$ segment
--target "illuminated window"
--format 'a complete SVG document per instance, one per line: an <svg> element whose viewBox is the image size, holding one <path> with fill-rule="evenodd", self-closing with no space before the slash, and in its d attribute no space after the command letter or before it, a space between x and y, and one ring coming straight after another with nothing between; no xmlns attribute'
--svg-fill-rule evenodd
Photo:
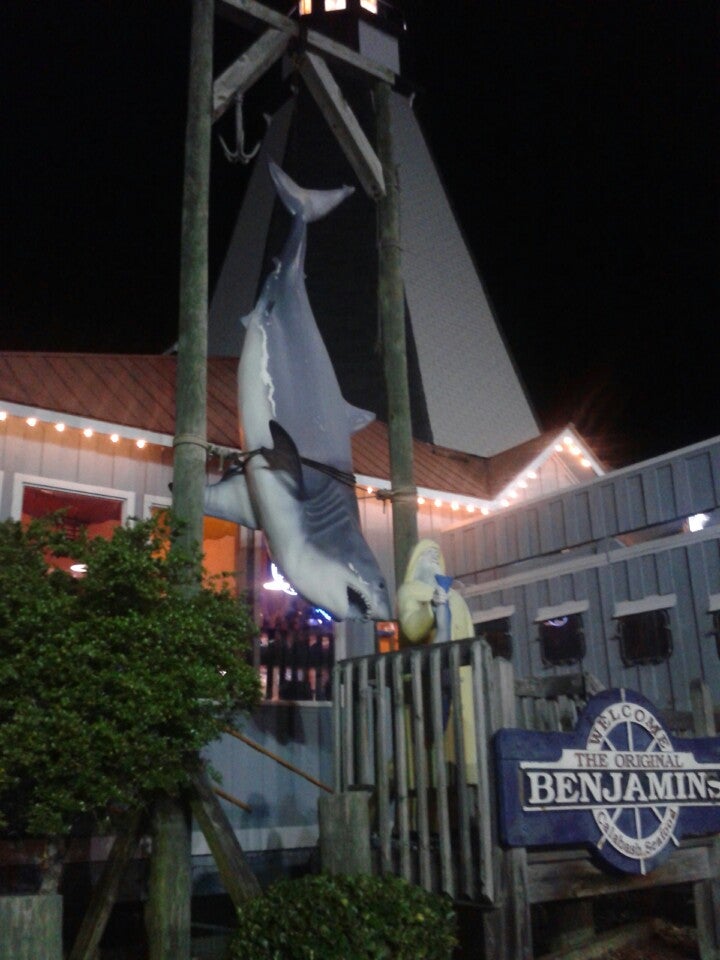
<svg viewBox="0 0 720 960"><path fill-rule="evenodd" d="M620 655L624 666L652 665L668 660L672 653L673 645L668 609L661 609L641 612L619 618Z"/></svg>
<svg viewBox="0 0 720 960"><path fill-rule="evenodd" d="M347 6L347 0L325 0L325 12L345 10Z"/></svg>
<svg viewBox="0 0 720 960"><path fill-rule="evenodd" d="M47 486L23 485L20 520L25 523L62 511L57 524L72 539L76 539L83 529L89 537L110 538L114 529L123 523L126 501L121 498L84 493ZM82 572L79 568L75 571L76 561L69 557L53 557L50 562L55 567L78 574Z"/></svg>
<svg viewBox="0 0 720 960"><path fill-rule="evenodd" d="M539 625L539 635L542 661L545 666L571 665L580 662L585 654L585 639L581 614L575 613L544 620Z"/></svg>
<svg viewBox="0 0 720 960"><path fill-rule="evenodd" d="M227 588L233 596L237 594L237 581L239 528L237 524L228 521L206 516L203 523L203 566L211 580L213 586Z"/></svg>
<svg viewBox="0 0 720 960"><path fill-rule="evenodd" d="M374 14L377 14L378 8L377 0L360 0L360 6L364 9Z"/></svg>
<svg viewBox="0 0 720 960"><path fill-rule="evenodd" d="M512 639L509 629L509 618L500 618L476 624L476 636L485 639L492 651L494 657L512 660Z"/></svg>
<svg viewBox="0 0 720 960"><path fill-rule="evenodd" d="M397 621L380 621L375 624L376 633L377 651L382 654L397 651L399 648L399 627Z"/></svg>
<svg viewBox="0 0 720 960"><path fill-rule="evenodd" d="M312 13L312 0L300 0L299 10L300 16L308 15Z"/></svg>

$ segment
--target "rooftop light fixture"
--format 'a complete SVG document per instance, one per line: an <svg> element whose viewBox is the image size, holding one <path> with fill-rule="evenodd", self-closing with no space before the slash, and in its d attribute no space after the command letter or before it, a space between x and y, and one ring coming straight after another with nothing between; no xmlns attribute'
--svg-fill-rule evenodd
<svg viewBox="0 0 720 960"><path fill-rule="evenodd" d="M707 514L701 513L688 517L688 528L690 532L699 532L709 523L710 518Z"/></svg>

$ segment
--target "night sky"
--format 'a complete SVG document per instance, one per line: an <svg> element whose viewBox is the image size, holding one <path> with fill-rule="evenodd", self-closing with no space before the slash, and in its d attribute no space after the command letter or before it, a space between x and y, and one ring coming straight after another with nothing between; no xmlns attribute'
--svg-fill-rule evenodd
<svg viewBox="0 0 720 960"><path fill-rule="evenodd" d="M711 2L606 0L407 1L406 77L417 90L415 105L496 314L541 424L547 428L573 421L603 457L616 466L720 434L717 382L720 244L717 146L720 117L717 4ZM3 135L1 141L4 237L1 275L2 349L160 352L176 339L180 211L189 19L187 0L4 0L0 14ZM211 275L216 277L248 171L224 163L215 137L211 218ZM263 129L262 114L279 106L267 84L246 98L249 142ZM217 73L251 38L220 23L216 49Z"/></svg>

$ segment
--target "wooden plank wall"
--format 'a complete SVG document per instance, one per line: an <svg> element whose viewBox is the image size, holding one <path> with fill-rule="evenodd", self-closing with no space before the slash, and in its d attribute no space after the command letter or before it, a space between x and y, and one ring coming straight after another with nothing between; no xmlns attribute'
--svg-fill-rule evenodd
<svg viewBox="0 0 720 960"><path fill-rule="evenodd" d="M536 619L539 608L575 600L588 600L589 608L583 618L588 654L581 667L597 676L607 686L623 685L639 690L664 709L689 710L689 683L698 676L708 683L715 701L720 703L720 665L709 605L710 595L720 593L720 442L713 441L603 477L590 483L454 529L440 538L448 570L461 580L464 594L474 614L500 606L514 606L510 629L513 639L513 664L518 676L549 676L578 669L545 666L541 660ZM616 603L658 595L675 594L677 603L669 611L675 651L668 661L654 666L624 667L620 658L615 615ZM699 533L688 532L687 518L700 512L710 516L710 523Z"/></svg>

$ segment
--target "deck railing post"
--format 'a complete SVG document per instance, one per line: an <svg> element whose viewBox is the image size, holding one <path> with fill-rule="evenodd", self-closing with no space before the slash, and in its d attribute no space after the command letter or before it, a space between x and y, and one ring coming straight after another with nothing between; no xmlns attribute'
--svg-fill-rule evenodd
<svg viewBox="0 0 720 960"><path fill-rule="evenodd" d="M496 908L484 914L484 927L486 955L494 960L532 960L533 955L526 853L525 848L503 849L495 832L494 839L494 848ZM494 681L491 686L493 701L491 705L492 731L515 725L515 695L514 672L510 663L501 657L493 661ZM493 799L497 795L492 773Z"/></svg>
<svg viewBox="0 0 720 960"><path fill-rule="evenodd" d="M711 863L713 876L709 879L698 882L693 885L698 943L702 960L720 960L720 840L715 839L709 851L709 858ZM691 698L695 737L717 735L713 702L708 685L699 680L694 680L691 684Z"/></svg>

